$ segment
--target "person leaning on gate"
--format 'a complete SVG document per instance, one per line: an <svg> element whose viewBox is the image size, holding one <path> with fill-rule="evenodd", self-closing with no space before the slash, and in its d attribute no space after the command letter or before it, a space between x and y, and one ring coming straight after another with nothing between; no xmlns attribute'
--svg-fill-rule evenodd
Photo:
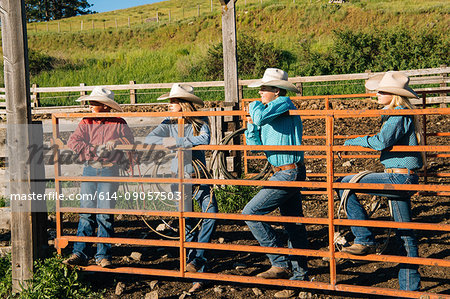
<svg viewBox="0 0 450 299"><path fill-rule="evenodd" d="M84 163L83 176L104 176L108 177L119 176L119 164L129 161L124 156L123 152L114 150L115 145L134 143L134 138L131 130L124 119L116 117L89 117L82 119L75 131L69 138L68 145L79 157ZM109 209L114 207L119 184L115 182L81 182L80 195L86 195L81 201L80 208L90 208ZM93 236L95 231L95 221L97 224L97 237L112 237L114 216L107 214L89 214L81 213L78 225L77 236ZM95 87L90 95L81 97L76 101L88 101L91 113L107 113L112 110L123 111L118 103L114 101L114 93L106 88ZM90 243L75 242L72 255L62 262L68 265L86 265L91 255L89 247ZM97 243L95 258L96 264L104 268L111 267L111 244Z"/></svg>
<svg viewBox="0 0 450 299"><path fill-rule="evenodd" d="M382 126L380 132L373 136L367 136L346 140L344 146L361 146L381 151L380 162L384 165L385 169L383 173L370 173L360 178L359 183L393 184L418 184L418 177L417 172L423 165L424 160L420 152L393 152L389 151L390 146L403 145L415 146L421 143L421 133L420 124L416 116L408 115L391 115L382 117ZM366 88L370 90L376 90L379 104L384 105L383 109L392 110L412 109L413 107L408 98L418 98L417 94L408 86L409 78L400 72L390 71L384 74L375 76L366 82ZM376 190L368 191L361 190L357 192L388 197L392 216L396 222L411 222L411 197L416 191L390 191ZM343 247L342 252L358 255L364 255L375 253L376 245L374 235L368 227L350 227L355 237L353 246ZM400 289L415 291L420 289L420 276L417 265L407 264L400 264L399 277ZM359 201L354 191L350 190L347 200L346 212L349 219L366 220L369 216ZM418 250L417 241L413 230L405 229L398 229L397 234L403 241L404 249L408 257L418 257ZM347 183L352 179L353 174L339 179L340 182ZM344 190L338 190L339 197L343 196Z"/></svg>
<svg viewBox="0 0 450 299"><path fill-rule="evenodd" d="M175 117L168 117L159 125L154 130L148 134L145 140L145 144L160 144L169 149L174 150L178 148L191 148L195 146L209 144L211 136L208 117L184 117L184 137L179 137L179 132L178 119ZM158 100L169 100L168 109L170 113L189 112L194 112L197 110L194 104L204 107L204 103L200 98L195 95L193 87L187 84L174 83L170 92L159 97ZM200 226L198 228L199 219L191 218L186 218L186 231L185 242L194 242L207 243L211 241L212 234L215 230L216 223L216 219L203 219ZM217 213L218 209L216 199L210 185L200 184L194 197L201 208L202 212ZM205 249L190 248L187 254L187 259L186 272L205 272L207 269L207 259ZM206 165L205 151L195 150L192 153L192 158L202 165ZM191 293L201 290L205 283L199 280L195 280L189 291ZM190 175L194 174L193 161L185 161L184 165L185 173ZM178 159L177 157L172 160L171 169L175 177L178 177Z"/></svg>
<svg viewBox="0 0 450 299"><path fill-rule="evenodd" d="M263 78L247 86L260 88L261 100L250 103L249 107L248 128L245 132L246 141L247 145L301 145L303 129L300 116L290 116L287 111L297 109L287 95L287 91L299 92L297 88L289 82L287 73L282 70L274 68L268 68L265 72ZM265 215L279 208L281 216L303 217L301 187L269 187L265 186L245 206L242 213L248 215ZM304 155L302 151L264 151L267 159L274 169L274 174L269 180L274 181L305 181L306 173L304 163ZM303 256L291 256L275 254L267 254L272 266L268 271L257 274L257 277L268 279L277 279L308 280L307 259ZM270 224L258 221L245 221L252 233L262 247L283 247L282 241ZM297 223L285 223L284 227L289 237L288 244L289 248L307 248L306 230L303 224ZM296 295L297 291L293 289L286 289L275 294L275 298L288 298Z"/></svg>

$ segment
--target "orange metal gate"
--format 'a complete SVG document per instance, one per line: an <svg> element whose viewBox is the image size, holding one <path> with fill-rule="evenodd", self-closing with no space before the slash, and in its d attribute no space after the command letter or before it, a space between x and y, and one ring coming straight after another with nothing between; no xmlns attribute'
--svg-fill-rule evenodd
<svg viewBox="0 0 450 299"><path fill-rule="evenodd" d="M326 174L306 174L312 177L324 176L327 180L321 181L289 182L246 180L200 179L186 179L181 175L177 178L109 177L96 177L62 176L59 163L59 151L66 147L62 144L54 148L55 170L55 190L61 194L61 182L70 181L138 182L153 183L203 184L298 187L311 189L303 194L326 194L328 201L328 217L324 218L245 215L240 214L184 212L181 201L180 212L172 212L110 209L104 210L61 207L58 201L56 209L57 233L55 245L59 253L71 242L112 243L179 248L180 257L178 270L126 267L118 267L111 269L105 269L98 266L83 266L83 270L121 273L140 274L211 280L327 290L415 298L426 295L430 298L447 297L442 294L415 292L384 288L343 284L338 282L335 258L412 264L445 267L450 267L450 260L444 259L379 255L355 256L335 251L334 240L335 226L359 226L389 228L398 228L450 232L450 224L438 223L405 223L386 221L337 219L334 210L334 190L350 188L364 190L411 190L433 192L439 195L450 195L450 186L439 184L396 185L345 183L334 182L336 175L345 175L334 173L334 160L336 152L345 151L370 152L357 157L379 157L372 154L373 150L355 146L345 146L333 145L336 138L348 138L348 136L334 136L334 121L338 118L376 117L383 115L420 115L424 118L428 115L450 115L450 108L428 108L412 110L371 111L359 110L292 110L289 115L299 115L303 118L325 118L326 136L305 136L305 138L325 138L325 145L277 146L219 145L204 145L191 148L195 150L244 151L245 166L250 158L245 153L252 150L289 151L323 151L326 155L316 156L326 159ZM274 222L311 224L327 226L328 234L329 250L296 249L227 244L185 242L185 221L187 217ZM330 259L329 270L330 280L326 282L284 280L270 280L249 276L241 276L216 273L195 273L185 272L187 248L194 248L240 252L287 254L314 257L326 257ZM123 214L179 218L179 240L81 237L63 234L62 214L68 212L82 213ZM426 146L394 146L391 151L422 151L427 153L434 152L437 157L449 158L450 146L424 145ZM246 112L242 111L222 111L169 113L171 117L178 117L179 125L183 124L182 116L239 116L245 118ZM53 140L59 139L59 119L64 118L97 117L107 115L58 113L53 115ZM133 113L115 113L110 115L121 117L168 117L168 112L135 112ZM329 109L329 98L357 98L374 96L374 93L361 95L347 95L314 97L325 99L325 107ZM146 150L145 146L120 145L116 149L129 150ZM450 177L450 173L429 173L425 170L422 176ZM450 132L438 132L433 136L450 136ZM305 156L306 165L311 156ZM427 94L423 92L424 104ZM314 189L324 189L327 191L319 191Z"/></svg>

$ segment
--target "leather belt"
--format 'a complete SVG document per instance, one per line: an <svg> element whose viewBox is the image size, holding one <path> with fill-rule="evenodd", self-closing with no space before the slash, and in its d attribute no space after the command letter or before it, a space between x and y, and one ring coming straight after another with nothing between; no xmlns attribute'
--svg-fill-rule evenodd
<svg viewBox="0 0 450 299"><path fill-rule="evenodd" d="M390 168L383 171L386 173L391 173L408 174L415 174L415 172L406 168Z"/></svg>
<svg viewBox="0 0 450 299"><path fill-rule="evenodd" d="M110 162L91 161L87 163L89 164L89 165L94 168L98 169L103 168L110 167L114 166L114 164Z"/></svg>
<svg viewBox="0 0 450 299"><path fill-rule="evenodd" d="M299 163L295 163L283 165L278 167L272 166L275 173L276 172L282 171L286 170L295 169L304 165L304 163L302 162L297 162Z"/></svg>

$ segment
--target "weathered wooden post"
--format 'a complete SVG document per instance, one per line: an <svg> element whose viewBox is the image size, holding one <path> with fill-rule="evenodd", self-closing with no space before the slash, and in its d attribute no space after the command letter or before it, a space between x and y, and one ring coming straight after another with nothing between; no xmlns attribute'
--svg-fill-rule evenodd
<svg viewBox="0 0 450 299"><path fill-rule="evenodd" d="M447 87L447 83L445 83L445 80L448 76L448 74L444 72L440 75L442 75L442 79L443 81L444 82L440 83L440 87ZM445 98L447 94L445 93L440 94L440 96L444 98L440 104L440 108L446 108L447 106L447 104L445 102ZM440 68L444 69L448 66L444 64L445 65L440 65Z"/></svg>
<svg viewBox="0 0 450 299"><path fill-rule="evenodd" d="M239 97L238 76L237 55L236 24L235 1L225 0L219 0L222 6L222 26L223 48L224 72L225 105L225 110L235 110L239 109ZM224 122L226 122L225 131L232 132L238 129L239 125L239 117L230 117L224 116ZM233 170L239 176L241 171L240 162L240 151L231 151L231 158L226 160L232 160ZM238 137L233 140L233 144L239 144L239 139Z"/></svg>
<svg viewBox="0 0 450 299"><path fill-rule="evenodd" d="M86 94L86 92L87 91L83 90L83 87L87 86L86 85L85 83L80 83L80 86L82 90L80 92L80 97L83 96L87 95ZM83 106L86 105L86 101L81 101L80 104L81 105Z"/></svg>
<svg viewBox="0 0 450 299"><path fill-rule="evenodd" d="M137 101L136 96L136 89L131 89L130 87L130 104L136 104ZM132 85L136 84L136 81L129 81L130 85Z"/></svg>
<svg viewBox="0 0 450 299"><path fill-rule="evenodd" d="M6 99L7 131L8 164L13 167L9 167L9 193L29 196L33 193L35 170L30 162L30 147L33 143L33 135L30 129L32 124L31 117L28 60L28 49L24 0L0 0L2 42L4 61L4 74ZM12 217L11 222L12 266L12 274L13 292L19 292L22 286L26 287L26 281L32 278L33 272L33 259L38 254L38 245L33 238L36 234L36 229L46 230L46 225L36 225L36 219L37 213L32 213L32 200L11 200Z"/></svg>
<svg viewBox="0 0 450 299"><path fill-rule="evenodd" d="M35 107L39 107L40 105L40 96L38 92L35 90L38 88L38 84L32 84L33 96L32 94L33 106Z"/></svg>

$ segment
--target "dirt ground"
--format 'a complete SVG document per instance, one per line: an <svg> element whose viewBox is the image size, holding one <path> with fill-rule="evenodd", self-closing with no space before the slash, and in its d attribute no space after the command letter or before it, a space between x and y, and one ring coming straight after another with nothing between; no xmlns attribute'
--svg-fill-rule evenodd
<svg viewBox="0 0 450 299"><path fill-rule="evenodd" d="M203 290L189 295L184 293L192 286L192 281L173 278L122 274L94 273L85 273L86 278L91 281L96 290L106 289L105 298L143 298L153 290L158 294L159 298L178 298L184 295L193 298L271 298L281 287L208 281ZM393 263L370 262L342 260L337 263L337 282L343 284L370 286L398 289L398 265ZM167 248L115 245L112 250L114 263L117 267L126 266L174 270L179 269L179 250L175 248ZM244 276L251 276L270 268L270 263L264 254L218 251L209 251L208 272ZM414 195L412 201L412 213L415 222L450 224L450 196ZM240 221L232 221L218 220L212 243L251 245L258 245L245 223ZM435 231L417 231L420 256L448 260L450 256L450 233ZM442 267L419 266L422 279L422 291L450 295L450 269ZM116 215L115 229L116 237L130 238L161 239L158 235L150 231L140 219L125 215ZM336 121L335 135L373 134L378 131L380 123L379 118L371 119L345 119ZM365 170L383 170L382 166L377 159L335 159L335 172L357 172ZM304 217L327 217L327 199L325 195L308 195L303 195ZM317 250L327 250L328 230L324 225L307 225L309 248ZM309 280L329 283L329 263L319 258L309 258ZM377 241L383 245L391 234L384 254L400 256L402 245L395 237L394 233L384 229L377 229ZM427 116L427 132L450 132L450 120L448 116ZM335 101L331 103L334 109L378 109L378 105L368 100L347 102ZM321 290L310 290L312 298L369 298L369 294L358 294L330 292ZM304 120L304 136L313 135L323 135L325 131L325 124L323 120ZM429 172L450 172L450 159L433 157L428 160ZM325 159L306 159L307 173L326 172ZM76 234L78 216L69 214L64 216L64 234ZM323 109L323 104L320 100L297 103L298 109ZM382 201L382 205L372 217L378 219L389 219L386 201ZM437 145L448 145L448 137L433 136L428 138L428 144ZM434 184L448 185L450 178L428 178ZM125 287L120 296L115 295L116 286L121 281ZM49 232L51 236L55 236L55 226L54 217L50 217L51 221ZM149 224L154 227L161 223L161 219L149 218ZM134 252L138 252L143 255L138 262L129 257ZM275 224L276 231L286 239L282 225ZM324 141L307 139L304 144L323 144ZM139 111L154 111L154 106L140 107ZM352 238L348 228L343 228L350 242ZM68 255L71 249L71 244L63 252ZM258 288L262 292L257 297L254 288ZM216 102L207 106L217 106ZM305 155L319 154L309 152ZM321 180L316 177L309 180Z"/></svg>

